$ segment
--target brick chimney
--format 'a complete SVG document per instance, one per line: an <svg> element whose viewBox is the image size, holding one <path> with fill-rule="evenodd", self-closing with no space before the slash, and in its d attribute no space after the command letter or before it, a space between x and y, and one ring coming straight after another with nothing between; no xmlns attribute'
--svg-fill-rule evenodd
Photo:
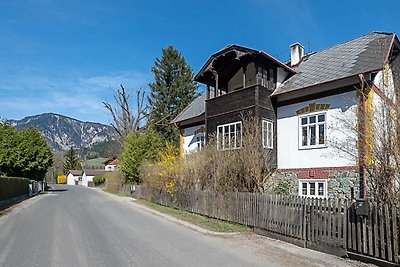
<svg viewBox="0 0 400 267"><path fill-rule="evenodd" d="M290 46L291 58L291 66L293 66L298 65L301 61L304 55L304 48L300 43L296 42Z"/></svg>

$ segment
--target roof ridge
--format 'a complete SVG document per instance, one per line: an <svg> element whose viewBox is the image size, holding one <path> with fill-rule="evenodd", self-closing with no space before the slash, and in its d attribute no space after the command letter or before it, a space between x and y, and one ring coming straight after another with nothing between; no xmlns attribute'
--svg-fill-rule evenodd
<svg viewBox="0 0 400 267"><path fill-rule="evenodd" d="M310 56L327 50L330 49L334 48L338 46L343 45L347 43L351 42L355 40L360 39L368 35L375 34L382 34L391 35L396 33L390 32L392 33L387 32L383 32L373 31L362 35L340 43L330 46L318 51L316 51L312 54L310 54Z"/></svg>

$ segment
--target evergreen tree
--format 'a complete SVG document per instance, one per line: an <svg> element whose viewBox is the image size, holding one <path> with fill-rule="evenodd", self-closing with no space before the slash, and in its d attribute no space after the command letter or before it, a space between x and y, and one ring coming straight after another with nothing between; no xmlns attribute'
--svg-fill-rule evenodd
<svg viewBox="0 0 400 267"><path fill-rule="evenodd" d="M64 169L64 173L67 174L69 170L78 170L82 169L81 164L79 163L77 155L72 146L66 153L63 167Z"/></svg>
<svg viewBox="0 0 400 267"><path fill-rule="evenodd" d="M150 127L161 134L167 140L176 144L178 141L178 131L169 122L180 113L196 96L197 85L194 79L193 71L186 62L184 57L172 45L162 49L162 59L156 58L155 65L152 69L154 76L154 83L149 84L151 91L148 99L150 107L149 121L148 122Z"/></svg>

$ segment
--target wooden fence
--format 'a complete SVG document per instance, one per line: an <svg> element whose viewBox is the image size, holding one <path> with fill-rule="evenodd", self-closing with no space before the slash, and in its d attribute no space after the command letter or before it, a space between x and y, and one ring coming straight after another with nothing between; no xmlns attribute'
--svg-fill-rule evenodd
<svg viewBox="0 0 400 267"><path fill-rule="evenodd" d="M172 196L166 190L139 186L135 186L134 190L127 188L128 193L134 197L148 200L159 204L173 207L179 209L253 227L256 232L305 247L341 256L346 255L348 251L355 254L374 257L394 263L398 263L399 252L398 241L398 229L399 219L395 208L391 209L386 205L382 207L372 202L369 212L369 216L363 217L357 216L355 204L347 200L313 199L296 196L283 196L252 193L195 191L175 190Z"/></svg>
<svg viewBox="0 0 400 267"><path fill-rule="evenodd" d="M388 261L394 263L399 263L399 247L398 243L399 237L399 217L396 207L390 207L386 204L381 206L374 202L373 202L369 204L368 216L357 216L356 207L354 203L348 208L347 226L348 230L347 247L349 253L354 253L358 255L364 255L373 258Z"/></svg>

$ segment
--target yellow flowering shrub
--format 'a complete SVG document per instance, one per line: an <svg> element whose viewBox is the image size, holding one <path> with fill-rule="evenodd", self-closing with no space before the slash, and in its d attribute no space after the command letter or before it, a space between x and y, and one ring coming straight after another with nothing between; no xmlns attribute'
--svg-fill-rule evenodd
<svg viewBox="0 0 400 267"><path fill-rule="evenodd" d="M66 176L64 175L58 175L57 178L57 184L66 184Z"/></svg>
<svg viewBox="0 0 400 267"><path fill-rule="evenodd" d="M165 149L159 152L159 159L155 164L149 163L145 164L141 166L141 169L143 184L153 187L160 187L165 188L170 195L173 196L173 193L176 186L175 177L176 170L179 166L179 162L178 149L167 141Z"/></svg>

